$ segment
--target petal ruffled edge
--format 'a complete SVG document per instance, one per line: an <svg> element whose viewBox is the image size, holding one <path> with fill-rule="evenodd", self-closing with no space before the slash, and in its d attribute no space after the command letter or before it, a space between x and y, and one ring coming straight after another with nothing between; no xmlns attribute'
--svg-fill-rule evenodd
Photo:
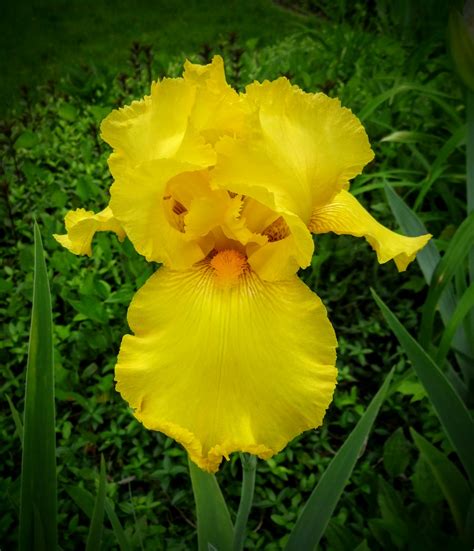
<svg viewBox="0 0 474 551"><path fill-rule="evenodd" d="M63 246L76 255L84 255L91 256L92 252L91 246L92 240L96 232L101 231L111 231L115 233L121 242L125 239L126 234L120 223L115 217L110 207L106 207L105 209L96 214L81 208L66 213L65 222L67 233L62 235L54 234L53 237Z"/></svg>
<svg viewBox="0 0 474 551"><path fill-rule="evenodd" d="M254 139L261 137L269 154L269 158L290 176L287 183L292 194L298 193L302 195L299 212L287 207L308 222L303 213L308 211L301 204L307 204L310 210L325 204L341 190L347 188L349 180L361 173L365 165L374 159L367 134L359 119L347 108L342 106L339 99L330 97L323 93L308 93L290 83L284 76L271 82L254 83L247 86L244 98L251 112L255 112L258 118L255 126L261 130L253 134Z"/></svg>
<svg viewBox="0 0 474 551"><path fill-rule="evenodd" d="M416 237L409 237L398 234L385 227L375 220L353 195L343 189L329 204L314 210L309 226L310 231L316 234L320 233L333 232L340 235L346 234L365 238L376 252L379 264L383 264L393 259L399 271L405 271L407 267L415 258L417 253L425 246L432 236L428 234Z"/></svg>
<svg viewBox="0 0 474 551"><path fill-rule="evenodd" d="M318 297L295 276L285 282L263 282L254 272L244 272L237 284L228 286L217 285L211 264L204 262L188 271L174 271L164 267L159 269L136 294L129 309L128 320L134 335L126 335L123 339L116 368L117 389L134 410L134 415L149 429L163 432L180 442L200 468L212 472L217 470L222 459L235 451L245 451L266 459L278 452L295 436L321 424L335 388L337 372L335 365L337 341L323 304Z"/></svg>

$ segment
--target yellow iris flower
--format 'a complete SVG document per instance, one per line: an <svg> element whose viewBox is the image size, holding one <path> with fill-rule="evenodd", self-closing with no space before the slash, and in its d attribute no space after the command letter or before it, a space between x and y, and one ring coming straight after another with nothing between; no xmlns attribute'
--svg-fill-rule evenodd
<svg viewBox="0 0 474 551"><path fill-rule="evenodd" d="M284 78L252 84L240 95L226 83L222 58L217 55L208 66L186 62L183 77L153 83L150 95L110 114L101 124L102 137L114 148L108 163L114 179L109 206L98 214L79 209L66 215L67 234L55 238L75 254L91 254L91 241L96 231L113 230L122 239L126 235L145 259L163 264L136 294L127 313L132 334L123 338L116 368L117 389L134 410L134 415L149 429L161 431L180 442L200 468L216 472L223 457L238 449L268 459L302 431L320 426L336 385L336 337L321 300L297 278L296 271L309 265L313 252L313 233L333 232L365 237L376 251L380 263L393 259L402 271L431 236L403 237L381 226L348 191L350 181L374 157L365 132L358 119L337 101L321 93L307 94Z"/></svg>

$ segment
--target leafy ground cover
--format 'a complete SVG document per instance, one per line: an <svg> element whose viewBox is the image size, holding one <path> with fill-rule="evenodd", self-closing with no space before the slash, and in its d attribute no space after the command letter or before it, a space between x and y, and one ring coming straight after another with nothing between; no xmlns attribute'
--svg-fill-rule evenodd
<svg viewBox="0 0 474 551"><path fill-rule="evenodd" d="M53 300L61 547L66 550L84 547L91 509L82 489L95 494L101 452L105 456L108 474L107 493L135 549L191 549L195 547L195 515L186 459L181 447L162 435L143 430L114 389L113 368L122 335L127 332L126 309L132 295L156 269L136 254L129 242L121 247L113 236L98 234L92 258L78 258L62 250L51 234L63 232L63 214L81 205L96 211L105 206L110 179L106 162L109 150L99 137L98 124L109 111L147 93L151 77L180 75L183 51L155 50L140 18L126 33L135 40L126 70L114 57L68 71L68 75L41 83L35 91L25 90L1 123L1 217L4 222L3 271L0 281L2 335L0 357L3 367L1 391L22 412L32 285L33 219L38 219L45 245ZM277 457L258 464L255 502L251 514L247 548L279 550L317 479L359 419L390 368L396 367L394 386L327 531L321 548L333 551L360 549L460 548L443 494L410 438L411 427L449 454L451 450L424 392L369 293L372 286L411 331L416 334L427 288L416 264L400 275L392 264L379 266L367 243L352 238L329 235L318 237L312 266L300 274L324 301L339 339L339 385L322 429L299 436ZM188 58L202 63L218 52L225 57L229 81L240 89L248 82L285 75L308 91L320 90L337 97L363 119L377 158L354 183L352 190L387 225L397 228L381 188L388 182L416 210L443 251L465 215L464 104L461 89L452 72L444 41L443 12L438 10L439 23L422 26L420 20L403 18L400 12L362 2L330 11L328 2L298 3L298 15L261 2L260 9L284 26L265 30L251 11L248 19L254 21L241 36L225 33L236 29L213 20L186 42L188 28L174 23ZM2 399L0 485L0 540L5 549L15 546L19 496L20 442L7 400ZM240 492L240 466L233 456L217 476L235 512ZM109 526L104 549L117 549ZM97 39L97 48L106 49L107 38ZM298 21L298 28L289 32L289 20ZM90 48L92 58L102 50Z"/></svg>

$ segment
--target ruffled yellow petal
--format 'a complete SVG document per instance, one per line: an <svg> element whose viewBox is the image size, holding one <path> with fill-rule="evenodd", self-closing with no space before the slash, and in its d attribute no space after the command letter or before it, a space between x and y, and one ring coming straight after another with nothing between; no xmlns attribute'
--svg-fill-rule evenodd
<svg viewBox="0 0 474 551"><path fill-rule="evenodd" d="M188 61L184 64L185 69L183 77L186 82L196 87L196 93L195 100L190 117L190 124L204 136L208 142L215 143L219 137L226 134L231 135L239 134L243 131L245 120L243 102L239 95L232 87L227 84L224 69L224 63L221 56L215 55L209 65L194 64Z"/></svg>
<svg viewBox="0 0 474 551"><path fill-rule="evenodd" d="M320 425L332 397L336 379L335 358L336 338L320 299L295 276L288 280L275 283L264 282L246 266L245 257L235 251L225 251L187 271L172 271L166 268L159 269L135 296L127 316L133 334L123 338L116 371L117 389L134 410L134 414L147 428L163 432L180 442L187 450L192 460L202 468L212 472L217 470L222 458L234 451L248 451L266 459L281 450L291 439L303 431Z"/></svg>
<svg viewBox="0 0 474 551"><path fill-rule="evenodd" d="M330 201L373 157L366 133L359 121L348 109L341 107L340 102L321 93L309 94L290 84L285 77L272 82L255 83L247 87L244 100L251 115L249 124L254 126L254 132L244 138L226 138L217 144L218 158L215 181L217 185L223 187L227 182L230 189L242 193L242 184L247 188L249 195L266 204L261 195L273 194L278 210L284 209L298 215L305 223L309 222L312 210Z"/></svg>
<svg viewBox="0 0 474 551"><path fill-rule="evenodd" d="M160 262L177 269L187 268L205 257L208 251L203 251L197 241L189 240L184 233L184 212L175 205L168 205L169 189L177 179L183 180L191 186L207 185L206 173L197 171L195 166L168 159L161 159L144 163L133 169L121 170L111 189L111 207L125 229L129 238L138 252L146 257L148 261Z"/></svg>
<svg viewBox="0 0 474 551"><path fill-rule="evenodd" d="M199 239L207 236L212 242L212 249L221 249L232 246L244 252L247 245L251 244L255 247L261 246L267 243L267 237L259 233L254 233L247 227L245 219L240 216L243 203L240 195L231 196L226 190L212 190L208 188L202 195L195 197L190 205L189 212L184 218L186 236L191 239Z"/></svg>
<svg viewBox="0 0 474 551"><path fill-rule="evenodd" d="M118 177L124 165L134 167L143 162L165 158L193 164L203 167L212 165L215 161L215 154L210 146L188 123L195 99L196 88L181 78L177 79L166 79L152 84L151 95L126 107L114 111L101 123L101 137L115 149L109 160L109 166L114 177Z"/></svg>
<svg viewBox="0 0 474 551"><path fill-rule="evenodd" d="M130 106L125 106L117 110L113 110L102 122L100 127L102 139L108 143L112 148L120 150L124 155L126 155L134 165L153 156L153 149L150 137L150 130L152 126L152 103L151 96L146 96L141 101L133 101Z"/></svg>
<svg viewBox="0 0 474 551"><path fill-rule="evenodd" d="M265 156L262 149L253 149L250 142L239 141L225 137L219 141L216 147L218 154L218 162L211 175L211 185L217 188L224 188L241 195L251 198L267 209L260 207L258 211L243 214L250 222L253 218L257 223L260 216L265 218L267 211L274 220L281 216L285 221L293 237L291 249L285 246L269 247L276 255L274 267L278 266L278 257L282 267L282 271L275 271L271 267L265 276L259 272L260 276L271 280L286 279L291 266L306 267L310 264L314 248L313 241L305 223L297 213L299 209L297 202L291 194L286 195L281 191L286 184L285 173L279 170L271 160ZM270 278L270 272L274 274Z"/></svg>
<svg viewBox="0 0 474 551"><path fill-rule="evenodd" d="M349 192L343 190L328 204L321 208L314 210L309 227L312 232L317 233L333 232L337 234L347 234L359 237L365 237L377 254L379 263L385 263L393 258L399 271L405 271L409 263L413 261L418 251L422 249L432 236L428 234L417 237L408 237L400 235L386 228L375 220Z"/></svg>
<svg viewBox="0 0 474 551"><path fill-rule="evenodd" d="M349 109L342 107L338 99L331 98L322 93L306 93L283 77L272 82L256 83L249 85L246 89L246 99L250 105L254 105L257 111L262 135L267 148L273 156L284 159L283 164L287 165L293 181L289 182L289 191L306 195L309 191L309 203L314 207L323 205L347 184L349 180L361 172L363 168L374 156L365 131L359 120Z"/></svg>
<svg viewBox="0 0 474 551"><path fill-rule="evenodd" d="M285 280L296 274L300 266L295 254L295 250L296 246L294 237L290 235L286 238L273 242L269 242L263 246L256 248L253 253L251 247L249 250L248 261L253 270L265 281L276 281Z"/></svg>
<svg viewBox="0 0 474 551"><path fill-rule="evenodd" d="M110 207L106 207L104 210L96 214L81 208L68 212L65 218L65 222L67 234L61 235L54 234L53 237L62 245L76 255L86 255L91 256L91 242L96 232L101 231L111 231L115 233L121 241L125 238L126 234L121 225L115 217Z"/></svg>

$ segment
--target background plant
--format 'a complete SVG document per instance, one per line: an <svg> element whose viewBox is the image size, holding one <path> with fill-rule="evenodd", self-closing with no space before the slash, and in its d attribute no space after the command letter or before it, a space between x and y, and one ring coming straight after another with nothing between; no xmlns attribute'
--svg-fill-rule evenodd
<svg viewBox="0 0 474 551"><path fill-rule="evenodd" d="M196 61L207 61L215 52L224 54L230 82L240 88L246 82L285 75L309 91L321 90L338 97L364 120L377 158L353 188L383 222L396 226L382 190L387 183L401 195L435 237L436 249L443 254L466 215L465 98L461 83L455 78L446 49L444 3L429 3L430 17L411 17L401 3L337 3L294 3L286 13L262 1L259 13L289 21L271 33L255 21L254 12L236 22L233 34L205 33L185 52L160 47L146 31L129 38L129 67L125 70L111 57L108 66L67 67L67 57L51 82L40 81L38 89L24 89L2 120L1 213L3 232L1 293L2 341L0 356L4 369L0 392L22 413L33 280L33 215L41 228L51 282L56 380L56 429L61 546L67 550L86 543L97 488L100 454L104 454L107 470L106 494L133 548L190 549L195 543L195 513L183 450L167 438L141 429L113 388L113 367L130 297L155 269L137 256L130 244L119 248L113 238L97 235L94 259L64 255L50 235L61 230L64 210L86 204L106 203L105 191L110 183L106 163L108 149L98 136L98 123L112 109L148 92L150 76L179 75L184 55ZM419 542L435 550L458 545L456 526L447 501L409 429L414 429L463 470L420 383L370 295L371 285L412 334L416 334L427 292L422 273L414 266L401 276L390 266L378 266L365 242L329 236L318 237L313 265L301 275L323 298L339 338L339 386L323 429L299 437L279 456L258 465L255 502L250 517L247 548L280 549L316 482L359 419L391 367L395 367L394 391L381 410L369 443L352 476L322 542L323 549L404 549ZM19 483L21 451L18 428L6 398L0 402L2 446L0 492L8 498L1 502L0 539L6 549L16 544L20 487ZM232 511L237 511L241 469L236 456L218 475ZM435 318L434 337L426 347L431 354L443 332L441 319ZM117 548L107 520L103 548ZM456 274L452 282L461 294L469 282ZM189 25L173 27L185 43ZM451 350L446 358L457 369L457 359Z"/></svg>

